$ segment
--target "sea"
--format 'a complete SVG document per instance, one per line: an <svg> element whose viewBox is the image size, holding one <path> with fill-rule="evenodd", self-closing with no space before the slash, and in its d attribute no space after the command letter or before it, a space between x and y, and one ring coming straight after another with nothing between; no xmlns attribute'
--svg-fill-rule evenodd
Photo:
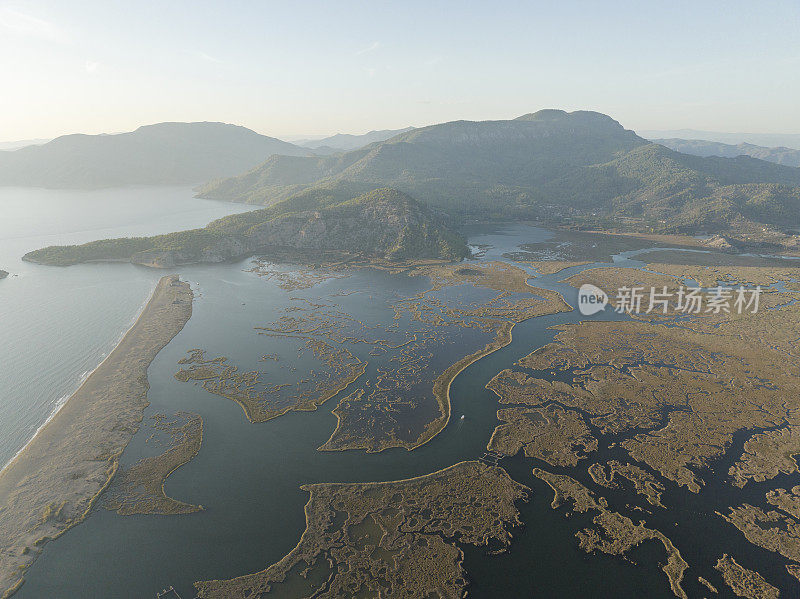
<svg viewBox="0 0 800 599"><path fill-rule="evenodd" d="M135 265L99 263L62 268L41 266L23 261L22 256L29 251L52 245L77 244L103 238L150 235L200 227L217 218L251 209L251 206L197 199L189 187L144 187L85 191L20 188L0 188L0 269L11 273L0 282L0 465L5 466L114 347L138 316L162 273Z"/></svg>

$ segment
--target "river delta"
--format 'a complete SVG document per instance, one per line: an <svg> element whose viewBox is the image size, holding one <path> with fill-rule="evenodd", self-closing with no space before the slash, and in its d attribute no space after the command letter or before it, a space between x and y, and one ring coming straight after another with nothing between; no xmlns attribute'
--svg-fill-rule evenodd
<svg viewBox="0 0 800 599"><path fill-rule="evenodd" d="M150 364L148 402L142 424L123 454L118 475L85 521L49 543L27 572L19 597L148 596L171 584L185 597L462 597L587 595L627 597L790 596L800 590L800 476L793 456L800 451L798 263L790 260L708 253L647 239L551 232L529 224L471 228L468 236L475 258L456 264L430 263L396 265L340 264L293 266L263 259L177 269L195 296L191 319ZM592 282L613 296L620 286L713 286L721 282L765 288L757 314L601 313L584 319L575 309L578 286Z"/></svg>

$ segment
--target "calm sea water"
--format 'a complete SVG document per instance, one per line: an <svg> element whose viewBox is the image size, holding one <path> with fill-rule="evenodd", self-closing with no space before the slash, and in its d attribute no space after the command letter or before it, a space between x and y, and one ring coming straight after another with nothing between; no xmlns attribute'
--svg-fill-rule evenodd
<svg viewBox="0 0 800 599"><path fill-rule="evenodd" d="M133 188L92 191L63 191L36 189L0 188L0 267L11 275L0 282L0 418L0 467L7 463L63 401L116 344L141 310L161 272L125 264L97 264L58 268L34 265L20 260L26 252L49 245L81 243L101 238L157 234L203 226L213 219L250 209L246 206L195 199L191 189L185 187Z"/></svg>
<svg viewBox="0 0 800 599"><path fill-rule="evenodd" d="M203 579L229 578L257 571L283 557L296 543L305 526L303 507L309 497L299 486L315 482L391 480L425 474L481 455L496 423L497 398L484 387L496 373L552 339L554 325L579 321L576 312L534 318L515 327L513 343L466 368L452 383L453 420L436 439L412 452L397 448L372 455L361 451L318 452L335 427L337 396L315 412L291 413L266 423L250 424L237 404L206 392L202 387L178 382L173 376L188 348L207 348L212 355L225 355L244 369L259 368L258 356L284 350L284 340L258 335L254 327L270 323L282 313L290 297L336 298L349 313L370 322L391 320L388 301L426 289L425 280L366 270L355 271L348 278L327 280L307 290L288 292L249 271L250 261L180 268L181 277L191 282L196 293L193 316L180 334L156 357L148 372L151 405L145 416L184 410L201 414L205 423L203 446L198 456L167 479L166 492L174 498L204 505L204 512L182 516L122 516L97 508L84 523L49 544L28 573L20 598L149 597L171 584L185 597L193 597L192 582ZM521 506L525 527L517 530L510 553L492 557L483 549L465 547L471 597L673 597L659 566L664 552L655 543L646 544L632 553L633 562L606 556L588 556L579 550L573 533L589 523L579 516L568 519L550 509L552 493L530 474L531 462L516 458L502 463L516 479L534 488L533 500ZM698 574L723 587L713 565L722 547L785 588L790 588L781 560L751 546L712 512L730 503L722 484L707 502L670 484L664 501L674 509L654 516L654 523L674 541L692 566L684 586L691 596L701 596ZM38 270L41 278L81 279L96 297L85 312L55 306L74 324L63 336L81 334L91 342L92 333L82 333L88 313L108 310L103 339L109 349L136 313L160 273L117 264ZM469 241L484 250L483 260L495 260L527 243L545 243L553 234L535 227L518 225L497 231L473 231ZM130 464L149 452L144 428L126 450L123 461ZM573 303L577 291L559 282L560 277L540 277L535 284L560 291ZM607 493L612 508L621 509L635 498L611 491ZM615 255L615 265L641 266L632 250ZM595 457L599 460L621 457L617 452L601 451ZM44 343L51 344L58 334L45 327ZM115 285L131 284L128 294L112 292ZM585 481L587 461L572 474ZM81 286L74 286L73 301L80 306ZM71 376L66 363L60 376ZM52 304L64 304L57 294Z"/></svg>

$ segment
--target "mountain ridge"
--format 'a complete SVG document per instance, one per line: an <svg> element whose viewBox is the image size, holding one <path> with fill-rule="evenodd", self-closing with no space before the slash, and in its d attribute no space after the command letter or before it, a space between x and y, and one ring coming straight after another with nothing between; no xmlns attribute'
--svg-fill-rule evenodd
<svg viewBox="0 0 800 599"><path fill-rule="evenodd" d="M653 142L683 153L700 156L738 157L743 155L791 167L800 167L800 150L784 147L766 147L744 142L735 145L705 140L669 138L667 139L654 139Z"/></svg>
<svg viewBox="0 0 800 599"><path fill-rule="evenodd" d="M390 186L461 219L533 218L582 226L608 226L613 219L626 218L632 226L649 231L692 233L719 232L743 220L777 227L800 224L800 204L795 200L800 183L800 170L747 157L727 158L694 156L677 152L638 136L607 115L590 111L567 112L551 108L504 121L455 121L418 128L352 152L332 156L286 159L276 156L243 175L200 187L200 197L269 205L315 187L348 188Z"/></svg>
<svg viewBox="0 0 800 599"><path fill-rule="evenodd" d="M346 151L355 150L375 142L385 141L397 135L414 129L414 126L393 130L373 130L361 135L355 134L348 134L338 133L334 135L317 140L309 140L297 142L297 145L315 150L315 151L324 150L327 152Z"/></svg>
<svg viewBox="0 0 800 599"><path fill-rule="evenodd" d="M214 178L235 175L261 163L273 154L312 155L311 151L277 139L261 135L245 127L216 122L168 122L142 126L131 132L99 135L73 134L58 137L44 144L0 152L0 186L32 186L52 188L99 188L131 185L200 184Z"/></svg>
<svg viewBox="0 0 800 599"><path fill-rule="evenodd" d="M786 147L793 149L800 150L800 133L768 133L724 132L689 129L678 129L674 130L641 130L637 133L648 140L673 138L695 140L703 140L735 145L742 143L748 143L768 147Z"/></svg>

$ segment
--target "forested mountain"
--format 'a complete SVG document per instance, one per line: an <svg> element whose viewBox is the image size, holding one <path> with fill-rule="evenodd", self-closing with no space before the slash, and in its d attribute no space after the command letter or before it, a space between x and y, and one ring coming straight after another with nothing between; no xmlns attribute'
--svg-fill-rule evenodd
<svg viewBox="0 0 800 599"><path fill-rule="evenodd" d="M669 138L671 139L655 139L654 142L683 153L701 156L735 157L744 155L774 163L794 167L800 167L800 150L783 147L765 147L747 143L742 143L735 145L703 140Z"/></svg>
<svg viewBox="0 0 800 599"><path fill-rule="evenodd" d="M163 123L141 127L132 132L110 135L65 135L44 144L25 147L12 151L0 151L0 186L31 186L55 188L95 188L134 185L167 184L199 184L214 178L230 176L247 170L261 163L273 154L296 155L311 155L310 151L277 139L261 135L243 127L221 123L200 122L196 123Z"/></svg>
<svg viewBox="0 0 800 599"><path fill-rule="evenodd" d="M494 218L533 217L595 223L610 219L629 219L651 230L693 232L718 231L741 219L781 226L800 223L799 170L747 157L730 158L689 156L645 140L604 114L582 111L545 110L504 121L455 121L413 130L353 152L323 157L273 157L246 174L205 185L200 192L203 197L270 205L315 187L363 191L379 186L392 186L431 206L462 218Z"/></svg>
<svg viewBox="0 0 800 599"><path fill-rule="evenodd" d="M199 262L219 262L258 253L267 254L288 250L294 253L311 252L317 261L326 251L358 256L396 260L428 258L459 259L469 255L464 239L448 227L444 218L402 193L392 189L377 189L362 195L342 200L346 196L341 188L334 193L318 191L304 194L269 208L228 216L213 222L204 228L151 237L102 240L76 246L54 246L27 253L24 260L60 266L95 260L128 260L137 264L160 267Z"/></svg>

